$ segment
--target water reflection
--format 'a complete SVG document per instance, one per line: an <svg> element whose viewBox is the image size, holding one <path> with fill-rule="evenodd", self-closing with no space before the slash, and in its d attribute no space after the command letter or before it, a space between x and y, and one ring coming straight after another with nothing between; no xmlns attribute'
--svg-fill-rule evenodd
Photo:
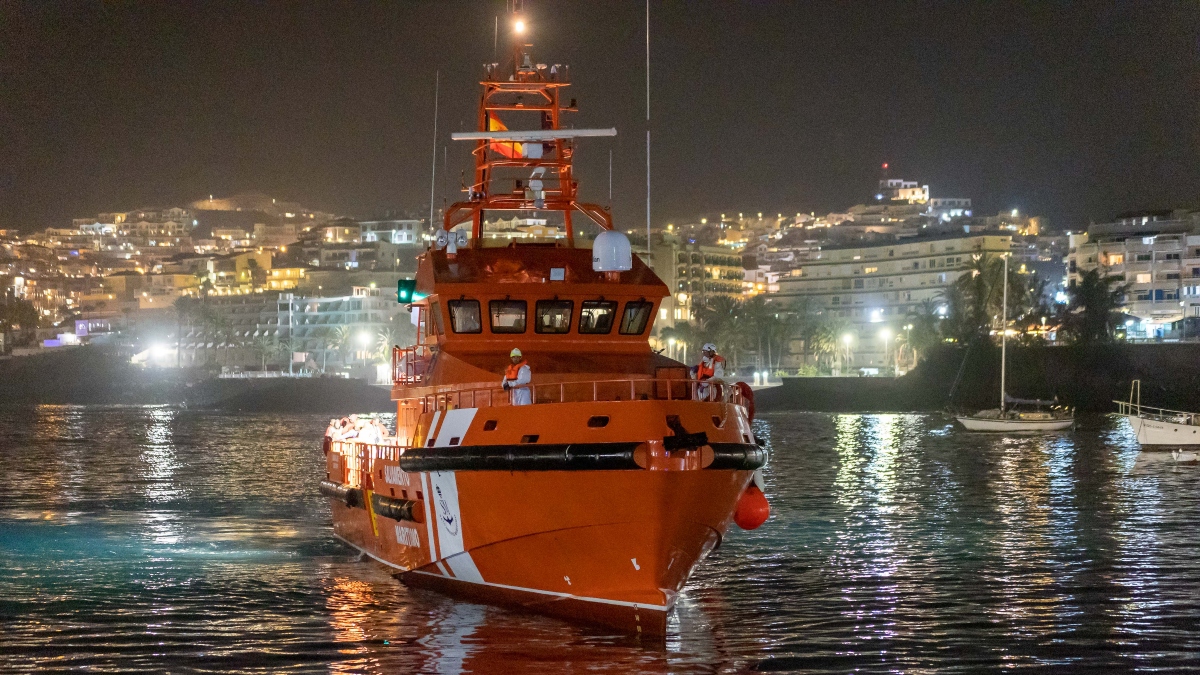
<svg viewBox="0 0 1200 675"><path fill-rule="evenodd" d="M328 508L312 488L324 473L317 438L328 420L313 416L222 416L152 407L90 408L46 406L21 413L0 412L0 446L7 466L0 479L0 670L32 671L47 667L81 670L271 672L293 669L344 672L743 672L761 670L820 672L979 670L1039 666L1063 670L1191 669L1200 664L1200 600L1193 591L1200 569L1200 468L1142 458L1124 421L1085 418L1072 434L1010 438L957 432L939 415L766 415L756 423L756 435L770 438L773 459L765 472L773 518L756 532L732 531L686 586L664 642L652 643L407 588L331 539Z"/></svg>

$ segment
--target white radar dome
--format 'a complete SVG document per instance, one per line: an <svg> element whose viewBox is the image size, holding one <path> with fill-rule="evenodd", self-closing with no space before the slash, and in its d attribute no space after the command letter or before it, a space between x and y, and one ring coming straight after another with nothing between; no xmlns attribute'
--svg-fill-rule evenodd
<svg viewBox="0 0 1200 675"><path fill-rule="evenodd" d="M615 272L628 271L632 269L632 254L630 242L626 235L616 230L607 230L600 233L593 242L593 269L597 272Z"/></svg>

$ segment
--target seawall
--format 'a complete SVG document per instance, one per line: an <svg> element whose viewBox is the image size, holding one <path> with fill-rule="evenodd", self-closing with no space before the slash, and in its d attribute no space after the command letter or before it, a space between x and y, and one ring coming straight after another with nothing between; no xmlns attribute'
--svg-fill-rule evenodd
<svg viewBox="0 0 1200 675"><path fill-rule="evenodd" d="M363 381L338 378L315 378L217 379L211 373L189 370L148 370L135 366L111 349L89 346L54 351L32 356L0 360L0 407L19 407L42 404L120 404L135 405L158 404L186 405L190 408L254 412L293 412L343 414L354 412L387 412L396 410L387 388L369 385Z"/></svg>
<svg viewBox="0 0 1200 675"><path fill-rule="evenodd" d="M1142 380L1142 404L1181 410L1200 411L1200 344L1124 344L1076 346L1009 347L1006 389L1012 397L1057 399L1084 412L1114 412L1113 400L1127 400L1131 380ZM861 411L933 411L951 407L961 409L995 408L999 405L1000 349L991 346L968 349L951 347L938 348L913 371L900 378L786 378L781 386L759 391L755 401L760 410L802 410L840 412ZM951 389L961 370L961 378L951 400Z"/></svg>

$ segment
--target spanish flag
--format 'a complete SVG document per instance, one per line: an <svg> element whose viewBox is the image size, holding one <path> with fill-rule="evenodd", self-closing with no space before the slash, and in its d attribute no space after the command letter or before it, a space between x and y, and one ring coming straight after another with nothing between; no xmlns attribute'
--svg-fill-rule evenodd
<svg viewBox="0 0 1200 675"><path fill-rule="evenodd" d="M491 150L508 158L517 159L523 156L522 143L507 141L491 141L488 146ZM488 114L488 131L506 131L508 130L501 120L489 113Z"/></svg>

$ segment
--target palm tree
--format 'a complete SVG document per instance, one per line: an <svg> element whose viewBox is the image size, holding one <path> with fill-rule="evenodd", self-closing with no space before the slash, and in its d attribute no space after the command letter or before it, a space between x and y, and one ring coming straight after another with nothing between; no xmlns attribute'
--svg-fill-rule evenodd
<svg viewBox="0 0 1200 675"><path fill-rule="evenodd" d="M253 340L252 344L254 351L260 355L262 364L261 368L265 373L268 359L273 359L279 353L279 343L278 338L272 337L264 333Z"/></svg>
<svg viewBox="0 0 1200 675"><path fill-rule="evenodd" d="M738 324L740 302L727 296L717 296L696 309L696 317L705 338L703 342L711 342L732 358L732 367L737 368L738 352L744 345L747 334Z"/></svg>
<svg viewBox="0 0 1200 675"><path fill-rule="evenodd" d="M213 284L210 277L209 271L205 269L195 271L194 275L199 281L199 287L201 296L207 296L213 291Z"/></svg>
<svg viewBox="0 0 1200 675"><path fill-rule="evenodd" d="M986 339L993 316L999 315L998 306L1001 293L997 291L1003 282L1003 259L984 253L973 256L966 272L959 277L951 287L956 289L957 293L948 294L947 299L951 301L957 300L960 305L958 314L960 339L965 342L970 342L980 339Z"/></svg>
<svg viewBox="0 0 1200 675"><path fill-rule="evenodd" d="M390 359L393 346L396 346L397 340L397 331L393 328L385 326L379 330L377 337L377 342L375 355L378 360L386 362Z"/></svg>
<svg viewBox="0 0 1200 675"><path fill-rule="evenodd" d="M901 346L901 354L905 351L911 352L914 366L932 350L943 339L939 327L940 320L933 300L927 299L921 303L918 309L908 315L908 325L900 336Z"/></svg>
<svg viewBox="0 0 1200 675"><path fill-rule="evenodd" d="M757 295L742 302L735 310L735 315L741 334L747 337L747 346L754 346L758 367L770 366L769 355L764 353L770 351L770 342L769 335L772 331L772 324L775 318L771 309L767 306L766 299L761 295ZM768 360L767 364L763 363L764 355Z"/></svg>
<svg viewBox="0 0 1200 675"><path fill-rule="evenodd" d="M831 368L833 362L843 348L843 335L848 333L850 323L844 318L830 316L821 321L810 323L804 335L806 346L817 358L819 362L823 356L827 359L827 363Z"/></svg>
<svg viewBox="0 0 1200 675"><path fill-rule="evenodd" d="M1079 282L1068 289L1069 301L1066 329L1076 342L1086 344L1112 341L1113 330L1124 318L1124 314L1119 311L1130 286L1118 275L1102 275L1098 269L1091 269L1081 274Z"/></svg>
<svg viewBox="0 0 1200 675"><path fill-rule="evenodd" d="M660 334L661 340L668 343L673 339L682 346L681 360L686 359L688 354L696 355L700 353L700 348L705 342L702 332L693 324L680 321L673 326L663 328Z"/></svg>
<svg viewBox="0 0 1200 675"><path fill-rule="evenodd" d="M295 353L303 350L304 341L299 338L289 337L277 342L276 344L277 354L282 357L287 361L289 374L292 373Z"/></svg>
<svg viewBox="0 0 1200 675"><path fill-rule="evenodd" d="M176 349L177 359L176 368L179 368L181 364L181 344L182 324L185 317L190 319L196 308L196 300L188 296L180 296L174 301L173 306L176 312L177 325L176 336Z"/></svg>
<svg viewBox="0 0 1200 675"><path fill-rule="evenodd" d="M347 325L340 325L335 330L330 343L342 359L344 364L346 361L346 356L353 346L353 331L351 327Z"/></svg>

